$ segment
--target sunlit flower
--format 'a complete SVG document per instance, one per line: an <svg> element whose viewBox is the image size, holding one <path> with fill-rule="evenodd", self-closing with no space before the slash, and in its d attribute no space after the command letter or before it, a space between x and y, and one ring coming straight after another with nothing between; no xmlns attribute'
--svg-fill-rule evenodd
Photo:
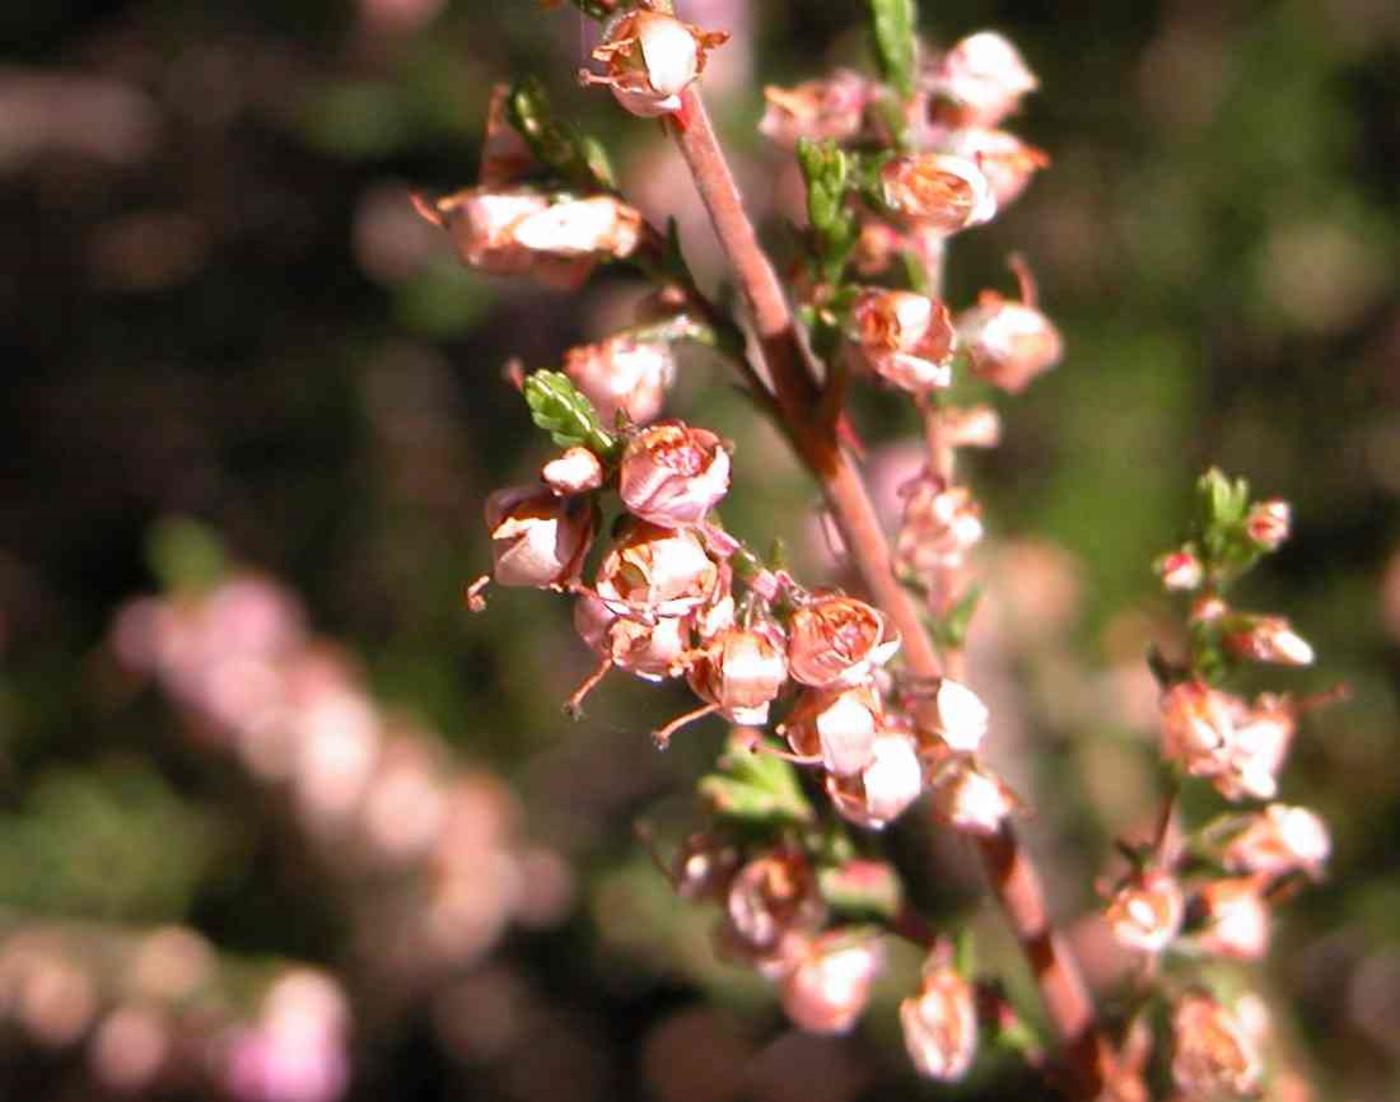
<svg viewBox="0 0 1400 1102"><path fill-rule="evenodd" d="M698 524L729 490L730 457L714 433L673 420L646 427L629 441L619 468L619 496L630 513L655 525L670 528Z"/></svg>
<svg viewBox="0 0 1400 1102"><path fill-rule="evenodd" d="M593 504L582 498L561 499L544 487L509 487L493 493L486 502L486 524L492 540L495 579L500 585L550 587L566 586L577 581L597 524Z"/></svg>
<svg viewBox="0 0 1400 1102"><path fill-rule="evenodd" d="M1201 888L1194 902L1201 912L1204 925L1197 936L1197 943L1208 952L1243 960L1260 960L1267 952L1270 935L1270 910L1261 893L1262 884L1253 877L1214 880Z"/></svg>
<svg viewBox="0 0 1400 1102"><path fill-rule="evenodd" d="M949 312L943 303L915 293L904 291L868 290L862 293L853 307L857 346L862 359L870 369L888 382L902 389L916 393L947 388L952 380L950 363L955 343L955 336Z"/></svg>
<svg viewBox="0 0 1400 1102"><path fill-rule="evenodd" d="M587 645L616 667L647 680L658 681L680 673L690 647L691 631L688 619L680 616L658 617L642 620L620 614L606 602L593 594L585 593L579 596L574 611L574 626Z"/></svg>
<svg viewBox="0 0 1400 1102"><path fill-rule="evenodd" d="M1022 97L1038 87L1038 82L1013 44L1003 36L994 32L982 31L959 41L936 62L926 82L931 98L931 109L936 118L956 126L994 126L1018 108Z"/></svg>
<svg viewBox="0 0 1400 1102"><path fill-rule="evenodd" d="M844 595L836 594L819 597L794 612L790 620L788 656L791 676L803 684L816 687L857 684L868 678L873 669L886 663L899 648L898 637L893 635L882 613L867 603Z"/></svg>
<svg viewBox="0 0 1400 1102"><path fill-rule="evenodd" d="M963 1078L971 1067L978 1043L978 1029L975 994L971 984L948 964L931 959L926 965L919 995L904 999L900 1006L900 1018L905 1044L910 1057L920 1074L939 1081L950 1082Z"/></svg>
<svg viewBox="0 0 1400 1102"><path fill-rule="evenodd" d="M936 816L957 830L976 835L989 836L997 833L1007 818L1017 809L1016 797L1003 781L988 769L964 759L942 767L932 782L933 800L932 807Z"/></svg>
<svg viewBox="0 0 1400 1102"><path fill-rule="evenodd" d="M956 130L948 137L947 151L975 163L986 178L998 211L1003 210L1020 197L1036 173L1050 164L1050 158L1044 151L1023 141L1014 134L1002 130L970 128Z"/></svg>
<svg viewBox="0 0 1400 1102"><path fill-rule="evenodd" d="M944 235L951 235L963 229L989 221L996 213L996 201L986 176L973 161L950 154L926 153L891 158L880 170L879 181L885 206L895 215L906 222L931 228Z"/></svg>
<svg viewBox="0 0 1400 1102"><path fill-rule="evenodd" d="M554 459L546 463L541 470L541 479L554 493L567 496L591 491L601 486L604 478L604 470L596 455L587 448L576 446L570 448Z"/></svg>
<svg viewBox="0 0 1400 1102"><path fill-rule="evenodd" d="M692 662L688 675L691 686L701 698L719 706L721 714L736 724L761 725L767 722L769 705L787 681L786 640L777 624L765 623L749 627L731 627L715 635Z"/></svg>
<svg viewBox="0 0 1400 1102"><path fill-rule="evenodd" d="M1167 590L1175 592L1189 592L1199 587L1204 577L1204 570L1201 561L1191 548L1185 547L1161 556L1154 565L1155 570Z"/></svg>
<svg viewBox="0 0 1400 1102"><path fill-rule="evenodd" d="M790 965L779 980L779 990L785 1012L795 1025L811 1032L837 1034L848 1032L856 1023L869 1002L871 987L884 965L884 947L878 937L835 930L808 940L792 957Z"/></svg>
<svg viewBox="0 0 1400 1102"><path fill-rule="evenodd" d="M723 578L719 565L710 557L702 540L693 530L663 528L634 518L623 526L614 545L600 564L595 586L598 597L617 613L645 619L680 616L694 611L714 598Z"/></svg>
<svg viewBox="0 0 1400 1102"><path fill-rule="evenodd" d="M1310 644L1297 633L1286 618L1275 616L1250 616L1240 629L1227 632L1223 639L1225 647L1237 657L1257 662L1296 666L1311 665L1314 659L1314 651Z"/></svg>
<svg viewBox="0 0 1400 1102"><path fill-rule="evenodd" d="M1331 845L1328 829L1322 819L1308 808L1272 803L1262 811L1249 817L1247 823L1226 846L1222 860L1226 869L1237 873L1281 876L1296 872L1305 872L1314 877L1318 876L1330 855Z"/></svg>
<svg viewBox="0 0 1400 1102"><path fill-rule="evenodd" d="M917 578L929 579L942 570L961 566L970 550L980 542L984 534L980 507L969 488L961 485L948 487L939 479L925 473L901 489L905 508L895 543L895 556L899 566Z"/></svg>
<svg viewBox="0 0 1400 1102"><path fill-rule="evenodd" d="M909 731L887 723L878 732L871 746L871 762L857 775L828 774L827 791L841 816L868 829L882 829L901 815L921 794L923 787L923 769L915 739Z"/></svg>
<svg viewBox="0 0 1400 1102"><path fill-rule="evenodd" d="M666 13L636 7L613 16L604 27L601 43L593 50L593 58L604 63L607 73L601 75L585 70L580 73L581 81L609 86L618 102L630 113L648 118L675 113L681 106L680 95L703 70L709 50L728 40L727 32L705 32Z"/></svg>
<svg viewBox="0 0 1400 1102"><path fill-rule="evenodd" d="M881 725L881 707L878 695L870 685L859 685L845 688L808 691L798 698L780 730L796 754L822 764L829 772L843 776L853 776L861 773L873 763L875 742Z"/></svg>

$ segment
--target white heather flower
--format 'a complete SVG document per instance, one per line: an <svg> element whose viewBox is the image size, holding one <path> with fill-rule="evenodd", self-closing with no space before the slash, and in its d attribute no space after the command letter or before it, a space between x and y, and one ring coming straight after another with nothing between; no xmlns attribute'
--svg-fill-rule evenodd
<svg viewBox="0 0 1400 1102"><path fill-rule="evenodd" d="M940 683L934 699L938 715L938 733L951 750L963 753L975 753L986 735L989 721L989 711L978 695L961 683L945 677Z"/></svg>
<svg viewBox="0 0 1400 1102"><path fill-rule="evenodd" d="M596 518L592 504L583 498L561 499L544 487L515 487L497 491L488 498L485 509L487 527L491 537L495 579L500 585L548 587L566 586L577 581L595 530Z"/></svg>
<svg viewBox="0 0 1400 1102"><path fill-rule="evenodd" d="M909 291L867 290L856 300L852 313L856 326L857 350L869 369L891 384L913 394L950 387L952 378L950 365L955 342L955 334L947 307L941 302Z"/></svg>
<svg viewBox="0 0 1400 1102"><path fill-rule="evenodd" d="M785 1012L794 1024L807 1031L828 1034L842 1034L851 1030L868 1004L872 985L884 965L884 946L876 936L854 936L846 931L835 930L814 938L795 954L789 968L779 979L779 990Z"/></svg>
<svg viewBox="0 0 1400 1102"><path fill-rule="evenodd" d="M933 809L938 818L960 831L974 835L989 836L996 834L1016 807L1015 797L1001 779L983 767L961 760L943 768L933 782Z"/></svg>
<svg viewBox="0 0 1400 1102"><path fill-rule="evenodd" d="M719 706L722 716L737 724L760 726L767 723L769 706L787 681L786 642L777 624L765 623L748 628L731 627L713 636L692 663L688 675L690 685L701 698Z"/></svg>
<svg viewBox="0 0 1400 1102"><path fill-rule="evenodd" d="M950 1082L963 1078L970 1068L977 1048L978 1028L974 991L971 984L948 965L931 961L926 965L920 993L903 1001L900 1007L900 1019L907 1051L920 1074L939 1081Z"/></svg>
<svg viewBox="0 0 1400 1102"><path fill-rule="evenodd" d="M1021 98L1038 87L1038 82L1013 44L998 32L982 31L961 40L937 61L926 82L932 101L931 108L936 118L956 126L994 126L1018 108Z"/></svg>
<svg viewBox="0 0 1400 1102"><path fill-rule="evenodd" d="M1237 657L1258 662L1295 666L1311 665L1315 658L1312 646L1296 632L1286 618L1274 616L1253 616L1247 618L1247 625L1241 630L1228 632L1224 638L1224 645Z"/></svg>
<svg viewBox="0 0 1400 1102"><path fill-rule="evenodd" d="M576 446L567 449L559 456L545 464L541 470L541 479L554 493L565 496L583 493L599 488L602 484L604 473L602 464L593 452L581 446Z"/></svg>
<svg viewBox="0 0 1400 1102"><path fill-rule="evenodd" d="M605 76L585 71L579 74L584 83L607 84L620 104L629 112L647 118L675 113L681 106L680 95L703 70L709 49L722 44L729 36L723 32L703 32L669 14L645 9L632 9L613 16L604 27L602 41L592 55L607 66Z"/></svg>
<svg viewBox="0 0 1400 1102"><path fill-rule="evenodd" d="M803 684L816 687L857 684L867 679L875 668L887 662L898 649L899 641L888 626L882 612L865 602L839 594L819 597L793 613L789 626L788 658L791 677Z"/></svg>
<svg viewBox="0 0 1400 1102"><path fill-rule="evenodd" d="M1115 938L1127 947L1149 953L1160 953L1174 940L1180 931L1185 914L1185 897L1175 876L1164 870L1145 870L1132 876L1117 889L1106 911L1106 919Z"/></svg>
<svg viewBox="0 0 1400 1102"><path fill-rule="evenodd" d="M573 348L566 355L563 370L595 407L606 424L612 424L620 410L634 424L646 424L658 416L676 371L675 357L668 341L640 341L625 333L599 342Z"/></svg>
<svg viewBox="0 0 1400 1102"><path fill-rule="evenodd" d="M879 730L871 746L871 761L859 775L828 774L826 781L827 791L837 810L843 817L867 829L880 830L899 817L921 794L923 787L923 766L918 754L917 742L911 733L898 727L887 725Z"/></svg>
<svg viewBox="0 0 1400 1102"><path fill-rule="evenodd" d="M678 674L690 649L691 633L689 618L678 616L653 618L647 621L621 615L593 593L583 593L579 597L574 610L574 627L590 648L617 667L646 680L659 681Z"/></svg>
<svg viewBox="0 0 1400 1102"><path fill-rule="evenodd" d="M619 496L630 513L650 523L669 528L698 524L729 490L730 459L716 434L675 421L664 421L642 430L628 443L619 468Z"/></svg>
<svg viewBox="0 0 1400 1102"><path fill-rule="evenodd" d="M1063 355L1063 342L1057 329L1042 312L1030 305L1006 299L995 292L987 291L980 296L978 304L959 316L956 323L959 338L967 352L973 373L1008 393L1020 393L1036 378L1057 364Z"/></svg>
<svg viewBox="0 0 1400 1102"><path fill-rule="evenodd" d="M1172 1076L1177 1088L1189 1099L1211 1099L1223 1096L1237 1098L1251 1096L1260 1085L1263 1073L1262 1062L1254 1044L1238 1017L1211 996L1201 993L1190 993L1180 999L1173 1010L1172 1023L1173 1039Z"/></svg>
<svg viewBox="0 0 1400 1102"><path fill-rule="evenodd" d="M781 730L795 753L822 764L829 772L842 776L854 776L864 771L874 761L874 745L881 723L881 708L878 695L870 685L860 685L846 688L808 691L797 699Z"/></svg>
<svg viewBox="0 0 1400 1102"><path fill-rule="evenodd" d="M1247 825L1228 844L1223 855L1223 865L1231 872L1280 876L1299 871L1317 877L1330 856L1331 844L1328 830L1322 819L1309 809L1275 803L1249 818Z"/></svg>
<svg viewBox="0 0 1400 1102"><path fill-rule="evenodd" d="M946 236L990 220L996 213L996 201L986 176L975 163L965 158L948 154L924 153L893 158L880 169L879 180L882 197L887 208L907 225L928 228Z"/></svg>
<svg viewBox="0 0 1400 1102"><path fill-rule="evenodd" d="M1198 944L1208 952L1241 960L1260 960L1266 955L1270 936L1270 911L1261 893L1261 885L1254 877L1215 880L1202 888L1198 896L1198 903L1205 916L1205 926L1197 935Z"/></svg>

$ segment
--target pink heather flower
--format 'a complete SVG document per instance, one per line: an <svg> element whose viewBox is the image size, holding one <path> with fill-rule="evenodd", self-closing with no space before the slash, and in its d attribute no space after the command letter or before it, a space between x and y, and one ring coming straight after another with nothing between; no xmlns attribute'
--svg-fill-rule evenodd
<svg viewBox="0 0 1400 1102"><path fill-rule="evenodd" d="M1254 616L1248 618L1247 626L1242 630L1228 632L1224 637L1224 645L1236 657L1257 662L1296 666L1310 665L1314 659L1314 651L1310 644L1295 632L1286 618L1274 616Z"/></svg>
<svg viewBox="0 0 1400 1102"><path fill-rule="evenodd" d="M1203 565L1195 553L1188 547L1161 556L1154 564L1154 568L1166 589L1175 592L1189 592L1199 587L1204 578Z"/></svg>
<svg viewBox="0 0 1400 1102"><path fill-rule="evenodd" d="M1033 306L1009 300L994 292L986 291L980 297L977 305L959 316L956 323L959 338L967 352L973 373L1008 393L1020 393L1036 378L1057 364L1063 355L1063 342L1058 331L1046 316Z"/></svg>
<svg viewBox="0 0 1400 1102"><path fill-rule="evenodd" d="M766 623L749 628L731 627L714 636L693 661L689 673L690 685L701 698L718 706L722 715L735 724L759 726L767 724L769 705L787 681L786 641L777 624Z"/></svg>
<svg viewBox="0 0 1400 1102"><path fill-rule="evenodd" d="M985 404L966 407L948 407L943 410L941 427L950 447L958 448L965 447L989 448L998 446L1001 436L1001 420L995 408Z"/></svg>
<svg viewBox="0 0 1400 1102"><path fill-rule="evenodd" d="M1177 761L1194 773L1194 766L1203 761L1212 761L1233 741L1234 723L1243 710L1242 703L1236 698L1211 688L1204 681L1192 680L1174 685L1162 696L1161 709L1163 736L1163 756L1170 761Z"/></svg>
<svg viewBox="0 0 1400 1102"><path fill-rule="evenodd" d="M1284 699L1266 693L1238 717L1218 775L1212 778L1217 788L1229 799L1251 798L1270 799L1277 793L1277 780L1296 730L1296 718L1292 706Z"/></svg>
<svg viewBox="0 0 1400 1102"><path fill-rule="evenodd" d="M1223 855L1224 868L1236 873L1284 876L1294 872L1303 872L1318 878L1330 855L1331 843L1326 824L1310 809L1275 803L1249 818L1247 824L1228 844Z"/></svg>
<svg viewBox="0 0 1400 1102"><path fill-rule="evenodd" d="M947 151L975 163L986 178L998 211L1005 209L1025 191L1035 173L1050 164L1050 158L1044 151L1023 141L1007 131L977 128L956 130L950 135Z"/></svg>
<svg viewBox="0 0 1400 1102"><path fill-rule="evenodd" d="M641 239L642 215L610 194L587 197L549 196L527 188L499 189L476 188L462 191L432 203L419 202L419 213L449 232L461 261L471 267L495 275L534 275L549 283L569 288L582 284L600 258L626 258L635 251Z"/></svg>
<svg viewBox="0 0 1400 1102"><path fill-rule="evenodd" d="M1115 938L1129 948L1152 954L1160 953L1174 941L1180 931L1185 914L1185 898L1178 880L1168 871L1150 868L1134 874L1118 888L1107 908L1106 919Z"/></svg>
<svg viewBox="0 0 1400 1102"><path fill-rule="evenodd" d="M1016 809L1016 799L1005 783L988 769L965 760L959 760L943 768L933 781L933 811L938 818L960 832L989 837L999 832L1003 823Z"/></svg>
<svg viewBox="0 0 1400 1102"><path fill-rule="evenodd" d="M973 691L962 683L943 677L933 698L938 717L937 732L947 746L954 751L961 753L976 753L988 730L989 714L987 707Z"/></svg>
<svg viewBox="0 0 1400 1102"><path fill-rule="evenodd" d="M583 498L561 499L544 487L516 487L498 490L488 498L485 508L486 522L491 537L495 579L498 584L509 586L562 587L577 582L596 528L596 516L592 503Z"/></svg>
<svg viewBox="0 0 1400 1102"><path fill-rule="evenodd" d="M604 470L597 456L587 448L576 446L567 449L559 456L545 464L541 470L541 480L556 494L565 496L583 493L600 488L604 479Z"/></svg>
<svg viewBox="0 0 1400 1102"><path fill-rule="evenodd" d="M705 32L668 14L638 7L615 15L605 25L601 44L593 50L593 58L606 64L605 76L582 70L580 77L585 83L606 84L624 109L641 117L655 117L676 112L681 107L680 93L694 81L704 67L709 50L728 40L727 32Z"/></svg>
<svg viewBox="0 0 1400 1102"><path fill-rule="evenodd" d="M850 687L806 692L798 698L780 730L796 754L813 761L819 761L831 773L842 776L857 776L875 761L874 747L881 724L881 706L877 692L869 684Z"/></svg>
<svg viewBox="0 0 1400 1102"><path fill-rule="evenodd" d="M1198 945L1208 952L1241 960L1260 960L1266 955L1270 936L1270 911L1261 893L1262 884L1252 877L1213 881L1202 888L1197 897L1197 904L1203 913L1205 925L1197 936Z"/></svg>
<svg viewBox="0 0 1400 1102"><path fill-rule="evenodd" d="M967 486L946 487L942 481L925 473L901 489L904 500L902 522L896 538L895 553L898 565L920 578L930 578L943 569L959 567L965 560L967 553L980 542L984 534L980 507Z"/></svg>
<svg viewBox="0 0 1400 1102"><path fill-rule="evenodd" d="M789 626L788 660L791 677L805 685L820 687L857 684L867 679L875 668L887 662L899 648L898 636L892 634L882 613L868 603L843 595L820 596L792 614Z"/></svg>
<svg viewBox="0 0 1400 1102"><path fill-rule="evenodd" d="M1188 1099L1209 1099L1224 1096L1239 1098L1254 1095L1263 1079L1263 1065L1254 1043L1238 1017L1211 996L1203 993L1190 993L1180 999L1174 1009L1172 1019L1173 1041L1172 1076L1178 1090Z"/></svg>
<svg viewBox="0 0 1400 1102"><path fill-rule="evenodd" d="M348 1081L348 1060L346 1050L346 1013L343 995L329 980L311 972L297 972L276 981L265 1001L257 1024L234 1037L228 1060L228 1085L232 1094L245 1102L334 1102L344 1094Z"/></svg>
<svg viewBox="0 0 1400 1102"><path fill-rule="evenodd" d="M904 291L869 290L862 293L852 309L860 355L869 368L888 382L904 390L917 393L951 386L951 362L955 337L949 312L943 303L915 293Z"/></svg>
<svg viewBox="0 0 1400 1102"><path fill-rule="evenodd" d="M730 459L716 434L675 421L664 421L642 430L628 442L619 470L619 493L625 507L635 516L661 527L674 528L698 524L729 490Z"/></svg>
<svg viewBox="0 0 1400 1102"><path fill-rule="evenodd" d="M1272 499L1253 504L1246 517L1245 524L1246 533L1251 541L1264 551L1274 551L1289 537L1291 526L1291 509L1289 503L1280 499Z"/></svg>
<svg viewBox="0 0 1400 1102"><path fill-rule="evenodd" d="M647 622L620 615L594 594L584 593L579 596L574 612L574 627L590 648L617 667L646 680L657 681L680 674L690 647L691 631L688 619L680 616L654 618Z"/></svg>
<svg viewBox="0 0 1400 1102"><path fill-rule="evenodd" d="M938 120L960 127L993 127L1018 108L1022 97L1038 87L1038 82L1013 44L999 33L983 31L961 40L937 61L925 83L931 98L931 111Z"/></svg>
<svg viewBox="0 0 1400 1102"><path fill-rule="evenodd" d="M986 176L974 162L951 154L924 153L893 158L880 169L880 184L884 204L899 219L910 225L928 228L946 236L988 221L997 213L996 201Z"/></svg>
<svg viewBox="0 0 1400 1102"><path fill-rule="evenodd" d="M871 761L858 776L827 775L827 790L837 810L843 817L868 829L879 830L895 820L919 797L923 788L923 769L915 739L909 732L896 727L886 726L879 730L871 746Z"/></svg>
<svg viewBox="0 0 1400 1102"><path fill-rule="evenodd" d="M776 950L790 934L815 931L825 919L826 908L820 894L816 875L803 853L797 850L781 850L750 861L734 877L729 887L726 908L730 928L742 945L754 952L768 953Z"/></svg>
<svg viewBox="0 0 1400 1102"><path fill-rule="evenodd" d="M926 965L919 995L904 999L900 1006L900 1020L906 1047L913 1064L920 1074L939 1081L950 1082L963 1078L971 1068L978 1042L978 1027L975 994L971 984L950 966L931 958Z"/></svg>
<svg viewBox="0 0 1400 1102"><path fill-rule="evenodd" d="M792 88L769 86L764 89L766 108L759 126L760 133L784 148L795 148L800 139L846 141L856 137L861 130L865 109L874 94L867 79L850 70L839 70L828 78L805 82Z"/></svg>
<svg viewBox="0 0 1400 1102"><path fill-rule="evenodd" d="M639 341L624 333L593 344L573 348L565 356L564 371L586 397L590 400L606 423L613 424L620 410L634 424L646 424L658 416L676 371L675 359L670 343L658 341Z"/></svg>
<svg viewBox="0 0 1400 1102"><path fill-rule="evenodd" d="M595 587L596 595L614 611L622 615L649 620L686 615L715 599L724 580L720 567L710 557L702 540L693 530L666 528L631 518L621 528L616 542L599 566Z"/></svg>
<svg viewBox="0 0 1400 1102"><path fill-rule="evenodd" d="M834 930L811 939L796 952L779 980L779 989L784 1009L791 1021L801 1029L823 1034L840 1034L851 1031L868 1004L872 985L884 966L884 946L877 936L856 936L844 930Z"/></svg>

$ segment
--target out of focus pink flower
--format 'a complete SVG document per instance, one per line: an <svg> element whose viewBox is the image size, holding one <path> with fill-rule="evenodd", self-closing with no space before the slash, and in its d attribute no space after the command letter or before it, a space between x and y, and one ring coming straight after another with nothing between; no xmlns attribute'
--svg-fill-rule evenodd
<svg viewBox="0 0 1400 1102"><path fill-rule="evenodd" d="M1164 586L1167 590L1175 592L1189 592L1199 587L1204 577L1203 566L1198 556L1188 547L1164 555L1155 562L1154 567Z"/></svg>
<svg viewBox="0 0 1400 1102"><path fill-rule="evenodd" d="M1315 655L1312 646L1296 632L1286 618L1275 616L1251 616L1241 629L1228 631L1223 638L1224 647L1237 657L1257 662L1296 666L1306 666L1312 664Z"/></svg>
<svg viewBox="0 0 1400 1102"><path fill-rule="evenodd" d="M988 221L997 213L996 201L987 177L973 161L949 154L923 153L892 158L880 170L879 181L883 200L887 208L906 223L932 229L945 236Z"/></svg>
<svg viewBox="0 0 1400 1102"><path fill-rule="evenodd" d="M329 978L312 972L294 972L276 982L266 997L256 1025L235 1035L228 1056L228 1089L243 1102L334 1102L342 1096L348 1084L349 1068L346 1049L347 1013L345 998Z"/></svg>
<svg viewBox="0 0 1400 1102"><path fill-rule="evenodd" d="M642 430L629 441L619 468L619 495L628 511L643 520L669 529L698 524L729 490L730 457L714 433L676 421L664 421Z"/></svg>
<svg viewBox="0 0 1400 1102"><path fill-rule="evenodd" d="M973 373L1008 393L1020 393L1034 380L1059 362L1063 354L1063 341L1058 331L1046 316L1033 306L1005 299L994 291L980 295L978 304L959 316L956 323L959 339L967 351Z"/></svg>
<svg viewBox="0 0 1400 1102"><path fill-rule="evenodd" d="M1021 196L1036 173L1050 165L1050 158L1044 151L1023 141L1014 134L1002 130L971 128L957 130L950 134L946 146L948 152L966 159L977 165L987 179L998 211L1004 210Z"/></svg>
<svg viewBox="0 0 1400 1102"><path fill-rule="evenodd" d="M541 480L556 494L566 496L588 492L601 486L604 479L604 470L596 455L586 448L576 446L570 448L554 459L544 464L541 470Z"/></svg>
<svg viewBox="0 0 1400 1102"><path fill-rule="evenodd" d="M1331 847L1329 832L1320 817L1307 808L1272 803L1261 812L1251 815L1244 826L1226 845L1222 860L1227 870L1238 873L1281 876L1296 872L1305 872L1314 877L1319 876L1330 855Z"/></svg>
<svg viewBox="0 0 1400 1102"><path fill-rule="evenodd" d="M592 344L572 348L565 357L564 371L595 407L606 423L612 423L619 411L635 424L646 424L658 416L677 369L670 343L655 341L639 341L629 335L620 335Z"/></svg>
<svg viewBox="0 0 1400 1102"><path fill-rule="evenodd" d="M1185 914L1185 897L1177 878L1168 871L1161 869L1148 869L1135 873L1119 886L1107 908L1106 919L1115 938L1129 948L1152 954L1161 952L1174 941L1180 930Z"/></svg>
<svg viewBox="0 0 1400 1102"><path fill-rule="evenodd" d="M931 110L936 118L950 125L992 127L1016 110L1024 96L1038 87L1038 82L1013 44L998 32L982 31L961 40L937 60L925 83L931 99Z"/></svg>
<svg viewBox="0 0 1400 1102"><path fill-rule="evenodd" d="M942 570L960 567L966 560L967 555L981 540L984 534L980 506L967 486L946 486L941 480L924 473L901 489L904 500L903 517L896 537L895 554L898 565L917 578L926 579L934 577Z"/></svg>
<svg viewBox="0 0 1400 1102"><path fill-rule="evenodd" d="M487 527L491 537L494 563L493 575L498 584L509 586L557 587L570 585L578 580L596 528L595 512L591 503L581 498L561 499L542 486L506 488L495 492L488 498L485 509Z"/></svg>
<svg viewBox="0 0 1400 1102"><path fill-rule="evenodd" d="M1261 893L1263 884L1254 877L1215 880L1205 885L1198 894L1196 902L1203 915L1204 926L1197 936L1197 943L1208 952L1243 960L1260 960L1266 955L1270 938L1270 910Z"/></svg>
<svg viewBox="0 0 1400 1102"><path fill-rule="evenodd" d="M933 799L932 807L936 816L958 831L975 835L988 836L996 834L1017 806L1014 795L1002 780L985 767L963 760L942 766L932 783Z"/></svg>
<svg viewBox="0 0 1400 1102"><path fill-rule="evenodd" d="M790 935L808 933L818 928L825 917L825 906L819 891L815 873L804 854L797 850L780 850L746 863L730 882L726 903L729 924L745 946L758 953L772 952Z"/></svg>
<svg viewBox="0 0 1400 1102"><path fill-rule="evenodd" d="M900 1007L900 1019L907 1051L920 1074L939 1081L950 1082L963 1078L971 1067L978 1043L978 1028L975 995L971 984L948 964L931 959L926 965L919 994L904 1000Z"/></svg>
<svg viewBox="0 0 1400 1102"><path fill-rule="evenodd" d="M759 126L760 132L780 146L794 149L800 139L846 141L855 137L861 129L867 104L871 101L874 91L868 81L857 72L842 69L823 79L808 81L791 88L769 86L764 89L765 111Z"/></svg>
<svg viewBox="0 0 1400 1102"><path fill-rule="evenodd" d="M1176 1087L1189 1099L1226 1097L1239 1098L1253 1096L1262 1079L1263 1065L1255 1045L1237 1016L1209 994L1191 992L1179 999L1174 1008L1172 1017L1173 1051L1171 1070Z"/></svg>
<svg viewBox="0 0 1400 1102"><path fill-rule="evenodd" d="M810 939L794 957L792 964L778 982L784 1009L791 1021L802 1029L817 1033L838 1034L851 1031L868 1004L872 985L884 965L883 943L876 937L835 930Z"/></svg>
<svg viewBox="0 0 1400 1102"><path fill-rule="evenodd" d="M1246 517L1245 524L1246 533L1252 542L1264 551L1274 551L1288 538L1291 528L1291 509L1289 503L1280 499L1269 499L1252 505Z"/></svg>

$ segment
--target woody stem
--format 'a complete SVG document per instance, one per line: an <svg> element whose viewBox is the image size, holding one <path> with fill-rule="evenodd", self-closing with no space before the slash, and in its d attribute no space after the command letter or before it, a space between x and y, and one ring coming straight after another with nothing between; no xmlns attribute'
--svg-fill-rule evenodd
<svg viewBox="0 0 1400 1102"><path fill-rule="evenodd" d="M914 675L930 679L942 677L944 667L925 629L915 599L895 578L889 545L866 487L849 454L840 445L829 419L818 415L822 391L817 363L798 334L782 284L758 240L699 93L692 87L682 94L682 107L669 128L690 170L751 315L764 369L771 384L781 423L797 453L817 481L869 594L890 618L903 638L903 658ZM1093 1005L1072 952L1050 923L1041 883L1029 855L1009 825L977 845L994 893L1025 954L1062 1044L1071 1089L1076 1098L1091 1099L1100 1094L1110 1057L1107 1043L1097 1030Z"/></svg>

